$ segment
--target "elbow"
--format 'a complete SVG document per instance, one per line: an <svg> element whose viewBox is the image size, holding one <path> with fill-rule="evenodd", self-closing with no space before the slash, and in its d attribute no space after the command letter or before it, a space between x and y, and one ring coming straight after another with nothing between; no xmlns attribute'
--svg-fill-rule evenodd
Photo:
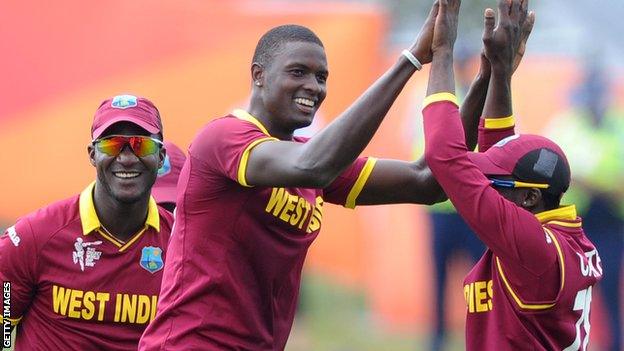
<svg viewBox="0 0 624 351"><path fill-rule="evenodd" d="M303 163L296 166L297 172L303 179L303 183L306 184L306 187L315 188L324 188L330 185L335 179L338 176L339 172L321 164L307 164Z"/></svg>

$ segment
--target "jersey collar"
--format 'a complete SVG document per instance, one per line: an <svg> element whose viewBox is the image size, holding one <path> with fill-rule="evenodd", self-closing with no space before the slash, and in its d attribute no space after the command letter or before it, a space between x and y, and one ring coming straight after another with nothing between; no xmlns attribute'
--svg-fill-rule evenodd
<svg viewBox="0 0 624 351"><path fill-rule="evenodd" d="M81 221L82 225L83 235L87 235L100 228L101 224L96 212L93 199L93 190L95 186L95 180L81 192L79 200L79 208ZM159 215L156 202L151 195L148 206L148 213L145 225L153 227L158 233L160 230Z"/></svg>
<svg viewBox="0 0 624 351"><path fill-rule="evenodd" d="M269 132L261 122L247 111L240 109L235 109L231 114L238 118L247 121L253 124L257 127L265 134L268 136L270 136Z"/></svg>
<svg viewBox="0 0 624 351"><path fill-rule="evenodd" d="M535 215L540 222L543 223L549 222L555 220L575 221L577 218L577 213L575 205L570 205L566 206L563 206L556 209L551 210L538 213Z"/></svg>

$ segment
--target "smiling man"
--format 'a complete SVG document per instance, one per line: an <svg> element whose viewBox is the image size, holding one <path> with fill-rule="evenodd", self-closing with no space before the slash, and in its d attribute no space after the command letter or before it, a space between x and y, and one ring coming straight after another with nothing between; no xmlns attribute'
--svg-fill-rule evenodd
<svg viewBox="0 0 624 351"><path fill-rule="evenodd" d="M0 238L0 280L10 283L10 322L17 326L16 350L135 350L143 330L154 316L159 292L166 247L173 221L169 212L157 206L150 192L165 156L162 146L162 129L159 112L149 100L129 95L121 95L104 101L96 112L92 127L92 141L88 148L89 159L96 170L97 179L80 194L50 205L23 217Z"/></svg>
<svg viewBox="0 0 624 351"><path fill-rule="evenodd" d="M317 236L321 227L325 201L351 208L360 205L400 203L432 203L444 199L444 195L423 160L412 162L358 157L370 140L402 88L422 64L430 62L431 37L438 6L434 5L415 43L357 100L328 126L309 139L293 136L295 130L310 125L326 96L326 83L329 71L323 44L313 32L303 26L287 25L273 28L260 39L251 63L252 92L249 107L208 123L198 134L189 149L189 155L180 176L175 228L169 248L169 260L166 264L157 316L147 329L139 346L141 350L281 350L285 347L295 314L302 268L308 248ZM462 114L467 116L469 138L476 139L476 125L487 85L481 85L480 94L471 95Z"/></svg>

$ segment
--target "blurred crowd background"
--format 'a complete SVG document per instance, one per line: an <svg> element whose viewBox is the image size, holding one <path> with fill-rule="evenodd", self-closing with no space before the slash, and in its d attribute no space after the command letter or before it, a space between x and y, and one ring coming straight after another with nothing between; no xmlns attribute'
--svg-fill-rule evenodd
<svg viewBox="0 0 624 351"><path fill-rule="evenodd" d="M102 99L124 92L149 97L160 109L164 124L164 137L185 149L197 130L206 122L245 105L250 89L250 61L257 40L269 27L292 22L311 27L325 43L329 62L328 96L313 125L300 133L311 135L347 107L412 42L431 4L428 0L309 1L229 0L158 1L148 0L90 2L74 0L3 2L0 14L0 75L0 230L13 224L17 217L53 201L74 195L95 177L86 153L92 116ZM322 232L309 254L298 317L287 350L463 350L463 277L484 248L458 222L451 205L444 204L431 208L412 206L382 206L349 210L327 207ZM624 233L624 36L624 4L619 0L603 0L598 2L551 0L530 3L538 18L523 62L513 78L514 112L520 133L544 133L561 144L571 160L574 184L566 200L577 204L588 234L599 248L605 275L592 304L591 350L619 350L621 346L621 274ZM427 70L414 75L365 153L372 156L408 159L418 157L422 151L421 106L427 79ZM462 15L456 51L458 92L464 91L477 70L484 7L495 7L495 0L466 0L462 5Z"/></svg>

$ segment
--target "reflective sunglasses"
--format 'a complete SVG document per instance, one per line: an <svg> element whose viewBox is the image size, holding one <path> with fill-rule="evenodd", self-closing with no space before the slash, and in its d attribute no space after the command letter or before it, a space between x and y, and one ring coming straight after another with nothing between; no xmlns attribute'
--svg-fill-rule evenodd
<svg viewBox="0 0 624 351"><path fill-rule="evenodd" d="M536 188L545 189L549 188L550 184L536 183L531 183L513 180L505 180L501 179L489 178L491 185L495 187L510 188Z"/></svg>
<svg viewBox="0 0 624 351"><path fill-rule="evenodd" d="M99 151L107 155L115 157L119 155L125 146L129 145L134 154L139 157L143 157L158 152L163 145L162 141L146 136L136 136L112 135L100 139L94 140L92 143Z"/></svg>

